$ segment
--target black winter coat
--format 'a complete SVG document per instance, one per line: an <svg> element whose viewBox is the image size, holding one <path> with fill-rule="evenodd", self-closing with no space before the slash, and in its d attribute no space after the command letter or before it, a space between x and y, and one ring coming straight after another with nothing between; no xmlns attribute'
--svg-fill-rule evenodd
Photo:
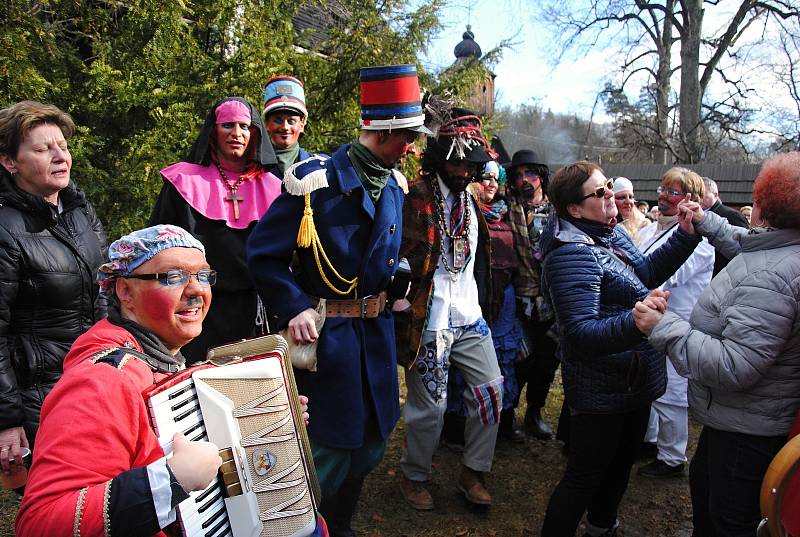
<svg viewBox="0 0 800 537"><path fill-rule="evenodd" d="M102 225L84 194L71 183L58 194L64 211L59 215L57 208L42 199L19 189L8 174L0 172L0 430L24 425L31 446L38 426L42 401L62 374L63 360L73 341L99 319L101 312L94 309L98 293L96 273L103 260L105 241Z"/></svg>
<svg viewBox="0 0 800 537"><path fill-rule="evenodd" d="M627 234L619 228L567 221L552 216L540 240L540 247L545 256L543 267L543 280L553 304L558 328L565 398L570 408L580 412L613 413L628 412L649 404L664 393L666 386L666 363L664 354L653 349L635 326L632 310L636 302L645 298L651 289L663 283L684 263L701 239L679 230L661 247L644 258Z"/></svg>

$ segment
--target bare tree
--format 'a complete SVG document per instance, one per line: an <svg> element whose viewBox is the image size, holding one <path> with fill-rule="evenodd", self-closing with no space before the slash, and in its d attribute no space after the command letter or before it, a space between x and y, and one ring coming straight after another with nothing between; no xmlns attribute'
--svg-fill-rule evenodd
<svg viewBox="0 0 800 537"><path fill-rule="evenodd" d="M780 49L781 53L772 68L779 84L784 87L791 98L791 106L771 106L770 113L781 122L780 134L776 137L771 149L779 151L792 150L800 150L800 21L795 20L793 25L787 25L785 33L780 38Z"/></svg>
<svg viewBox="0 0 800 537"><path fill-rule="evenodd" d="M740 74L728 68L724 60L736 61L741 39L747 30L759 25L764 35L781 26L773 23L800 17L800 3L796 0L740 0L734 14L729 16L719 30L705 33L703 24L706 10L732 4L717 0L591 0L567 4L553 0L544 7L543 17L550 22L562 52L577 51L600 44L614 48L623 55L618 88L624 91L633 83L649 88L655 103L655 120L642 130L653 149L654 161L663 163L669 160L688 163L697 162L707 154L709 135L712 139L719 135L736 138L759 131L746 125L753 111L747 108L747 99L755 91ZM713 80L718 80L727 90L712 100L708 90ZM680 66L672 67L673 49L676 43L679 47ZM673 94L671 78L680 70L679 90ZM677 125L677 136L673 135L670 123Z"/></svg>

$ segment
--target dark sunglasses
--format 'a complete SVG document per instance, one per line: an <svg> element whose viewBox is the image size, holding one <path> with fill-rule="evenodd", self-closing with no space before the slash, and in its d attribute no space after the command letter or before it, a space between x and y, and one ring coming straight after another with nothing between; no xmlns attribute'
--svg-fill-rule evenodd
<svg viewBox="0 0 800 537"><path fill-rule="evenodd" d="M593 192L582 197L581 202L591 197L602 198L605 196L606 191L613 191L613 180L608 180L604 185L599 187Z"/></svg>
<svg viewBox="0 0 800 537"><path fill-rule="evenodd" d="M168 286L176 286L186 284L193 275L201 285L205 285L212 286L216 281L216 271L212 270L201 270L196 273L192 273L185 270L176 269L161 273L140 274L124 276L124 278L146 280L158 280L161 285Z"/></svg>

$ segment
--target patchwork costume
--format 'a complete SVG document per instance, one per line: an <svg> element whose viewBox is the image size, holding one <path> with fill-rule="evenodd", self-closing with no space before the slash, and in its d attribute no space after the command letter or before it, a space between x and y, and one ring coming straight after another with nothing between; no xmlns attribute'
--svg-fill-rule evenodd
<svg viewBox="0 0 800 537"><path fill-rule="evenodd" d="M218 274L212 304L204 321L202 334L181 350L190 363L204 360L208 349L232 341L262 335L267 332L263 309L260 304L246 264L246 243L257 222L281 192L281 181L266 169L275 166L276 158L265 129L255 108L243 99L231 98L222 101L213 107L186 161L174 164L160 171L165 183L151 213L150 224L173 224L184 228L205 245L208 263ZM260 133L260 144L253 154L250 173L225 169L213 159L209 140L218 122L244 120Z"/></svg>
<svg viewBox="0 0 800 537"><path fill-rule="evenodd" d="M405 406L406 445L401 462L401 469L405 479L418 483L430 480L433 453L438 445L447 403L448 371L452 364L460 370L468 386L464 393L469 410L465 430L464 466L475 472L487 472L491 468L503 398L502 378L487 321L491 321L491 286L489 229L475 199L468 189L460 192L451 191L436 171L425 169L427 160L423 160L423 176L411 186L403 211L403 244L400 255L409 259L413 280L408 297L412 308L398 314L397 339L402 362L407 366L406 379L408 394ZM428 139L427 159L439 158L438 170L450 158L462 158L482 167L490 158L484 149L475 145L480 139L479 120L465 110L458 120L449 120L440 128L437 140ZM407 501L414 504L404 488Z"/></svg>

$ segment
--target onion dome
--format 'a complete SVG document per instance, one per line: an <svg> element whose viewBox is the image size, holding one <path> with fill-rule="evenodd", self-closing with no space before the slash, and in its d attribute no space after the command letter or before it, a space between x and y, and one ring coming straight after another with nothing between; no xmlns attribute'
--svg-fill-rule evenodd
<svg viewBox="0 0 800 537"><path fill-rule="evenodd" d="M468 59L472 57L480 59L482 55L482 51L479 45L474 41L474 34L471 30L471 26L467 24L466 31L462 36L462 41L455 46L454 50L454 54L457 59Z"/></svg>

